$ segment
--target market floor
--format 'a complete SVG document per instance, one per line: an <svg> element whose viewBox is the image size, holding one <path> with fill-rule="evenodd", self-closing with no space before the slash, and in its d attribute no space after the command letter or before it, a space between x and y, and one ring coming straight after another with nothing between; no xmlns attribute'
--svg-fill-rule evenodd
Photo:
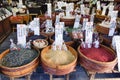
<svg viewBox="0 0 120 80"><path fill-rule="evenodd" d="M85 69L84 68L79 65L81 64L78 64L75 69L77 70L69 74L69 76L70 80L89 80L89 78L87 74ZM50 76L44 72L43 67L42 69L41 65L39 65L36 70L36 72L33 72L32 76L31 74L31 80L50 80ZM120 80L120 74L118 73L106 73L102 74L96 74L95 76L95 80L108 80L106 79L111 80ZM11 37L14 41L15 43L17 39L16 38L16 33L11 33L10 36L8 36L5 40L0 46L0 53L1 53L5 50L9 48L10 44L10 41L9 41ZM65 76L64 75L62 76L57 76L53 75L53 77L54 79L52 80L65 80ZM0 74L0 80L10 80L9 77L6 76L1 73ZM21 77L21 78L14 79L17 80L26 80L26 78L25 77Z"/></svg>

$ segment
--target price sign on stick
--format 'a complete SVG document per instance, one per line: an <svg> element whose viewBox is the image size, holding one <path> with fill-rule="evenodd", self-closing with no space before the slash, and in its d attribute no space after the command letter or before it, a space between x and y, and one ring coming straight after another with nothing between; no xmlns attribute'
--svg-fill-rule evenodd
<svg viewBox="0 0 120 80"><path fill-rule="evenodd" d="M108 6L103 6L102 16L103 15L105 15L106 11Z"/></svg>
<svg viewBox="0 0 120 80"><path fill-rule="evenodd" d="M76 15L74 24L73 28L78 28L79 26L79 24L81 16L80 15Z"/></svg>
<svg viewBox="0 0 120 80"><path fill-rule="evenodd" d="M27 26L23 24L17 24L17 38L18 44L19 44L23 47L27 46L26 45L26 41L27 31L26 30Z"/></svg>
<svg viewBox="0 0 120 80"><path fill-rule="evenodd" d="M85 43L89 43L92 44L93 34L93 22L87 22L86 25L85 38Z"/></svg>
<svg viewBox="0 0 120 80"><path fill-rule="evenodd" d="M34 18L32 25L33 26L34 34L36 35L40 35L40 30L39 26L40 26L39 22L39 18Z"/></svg>
<svg viewBox="0 0 120 80"><path fill-rule="evenodd" d="M116 22L113 18L113 20L111 20L110 25L109 32L108 36L113 36L115 31L116 26Z"/></svg>
<svg viewBox="0 0 120 80"><path fill-rule="evenodd" d="M48 16L51 17L52 11L51 3L47 3L47 8Z"/></svg>
<svg viewBox="0 0 120 80"><path fill-rule="evenodd" d="M97 10L101 10L100 1L97 1Z"/></svg>
<svg viewBox="0 0 120 80"><path fill-rule="evenodd" d="M118 71L120 71L120 36L113 36L115 37L115 41L116 49L118 60Z"/></svg>
<svg viewBox="0 0 120 80"><path fill-rule="evenodd" d="M59 50L61 50L63 42L63 25L57 24L55 26L55 45L58 46L59 46Z"/></svg>

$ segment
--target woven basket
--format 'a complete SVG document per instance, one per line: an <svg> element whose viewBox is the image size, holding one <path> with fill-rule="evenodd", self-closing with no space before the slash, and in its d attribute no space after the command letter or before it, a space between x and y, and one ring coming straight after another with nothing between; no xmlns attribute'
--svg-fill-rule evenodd
<svg viewBox="0 0 120 80"><path fill-rule="evenodd" d="M41 15L37 17L40 19L40 25L45 21L48 19L52 20L53 24L55 21L55 16L52 16L52 18L48 17L45 17L45 15Z"/></svg>
<svg viewBox="0 0 120 80"><path fill-rule="evenodd" d="M101 34L109 34L109 28L102 26L98 24L97 24L95 28L96 28L97 32L99 32Z"/></svg>
<svg viewBox="0 0 120 80"><path fill-rule="evenodd" d="M58 75L64 75L74 71L75 67L77 63L77 53L72 47L68 46L67 45L68 49L69 50L71 51L69 52L73 52L71 53L75 56L75 60L72 62L66 65L57 65L49 63L48 62L44 60L44 56L47 52L50 48L51 50L51 46L47 46L49 47L44 48L41 53L41 59L42 65L45 71L51 74Z"/></svg>
<svg viewBox="0 0 120 80"><path fill-rule="evenodd" d="M12 68L1 65L0 66L1 72L6 75L10 77L21 77L27 75L31 73L36 69L39 64L39 54L36 58L29 63L25 65L18 67L12 67ZM11 51L8 49L6 50L0 54L0 60ZM38 49L37 51L39 52Z"/></svg>
<svg viewBox="0 0 120 80"><path fill-rule="evenodd" d="M49 37L51 37L54 33L55 32L46 33L44 28L41 32L41 34L43 34Z"/></svg>
<svg viewBox="0 0 120 80"><path fill-rule="evenodd" d="M82 53L81 54L80 47L79 45L78 49L80 61L80 63L87 71L101 73L112 71L117 63L117 58L115 52L111 49L103 45L100 45L100 47L102 47L107 50L111 52L115 57L114 60L113 60L109 62L103 62L94 60L87 57ZM88 53L89 55L89 52ZM93 54L93 56L94 56L94 55Z"/></svg>
<svg viewBox="0 0 120 80"><path fill-rule="evenodd" d="M73 26L74 24L75 18L69 19L64 18L60 18L60 21L65 23L65 26Z"/></svg>

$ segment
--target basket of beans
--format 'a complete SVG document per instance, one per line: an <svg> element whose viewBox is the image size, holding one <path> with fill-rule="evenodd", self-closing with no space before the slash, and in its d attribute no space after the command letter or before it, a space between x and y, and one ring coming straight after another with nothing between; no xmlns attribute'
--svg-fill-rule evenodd
<svg viewBox="0 0 120 80"><path fill-rule="evenodd" d="M83 48L80 46L79 45L78 49L80 60L80 64L88 71L92 72L96 72L101 73L108 72L112 71L117 63L117 57L114 51L111 49L103 45L100 45L99 48L92 47L90 48Z"/></svg>

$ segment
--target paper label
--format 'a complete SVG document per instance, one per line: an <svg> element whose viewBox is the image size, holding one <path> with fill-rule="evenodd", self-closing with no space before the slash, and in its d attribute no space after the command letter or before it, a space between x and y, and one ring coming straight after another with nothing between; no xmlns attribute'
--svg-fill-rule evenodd
<svg viewBox="0 0 120 80"><path fill-rule="evenodd" d="M46 27L52 27L52 20L46 20Z"/></svg>
<svg viewBox="0 0 120 80"><path fill-rule="evenodd" d="M89 30L86 30L85 33L85 43L93 44L92 43L93 35L93 31Z"/></svg>
<svg viewBox="0 0 120 80"><path fill-rule="evenodd" d="M118 13L118 11L112 11L111 16L111 18L113 18L117 19ZM114 15L113 16L113 14L114 14Z"/></svg>
<svg viewBox="0 0 120 80"><path fill-rule="evenodd" d="M93 22L86 22L85 30L93 30Z"/></svg>
<svg viewBox="0 0 120 80"><path fill-rule="evenodd" d="M84 16L85 12L84 9L85 11L85 7L84 4L81 4L80 6L81 10L81 14L83 14Z"/></svg>
<svg viewBox="0 0 120 80"><path fill-rule="evenodd" d="M78 28L79 26L79 24L81 16L80 15L76 15L76 16L73 28Z"/></svg>
<svg viewBox="0 0 120 80"><path fill-rule="evenodd" d="M47 3L47 7L48 15L49 16L51 17L52 11L51 3Z"/></svg>
<svg viewBox="0 0 120 80"><path fill-rule="evenodd" d="M97 10L101 10L100 1L97 1Z"/></svg>
<svg viewBox="0 0 120 80"><path fill-rule="evenodd" d="M56 19L55 24L59 23L60 21L60 16L58 15L56 15Z"/></svg>
<svg viewBox="0 0 120 80"><path fill-rule="evenodd" d="M116 49L118 61L118 71L120 71L120 36L114 36L115 40Z"/></svg>
<svg viewBox="0 0 120 80"><path fill-rule="evenodd" d="M23 24L17 24L17 38L18 44L19 44L23 47L27 46L26 45L26 41L27 31L26 30L27 26Z"/></svg>
<svg viewBox="0 0 120 80"><path fill-rule="evenodd" d="M106 11L106 10L108 6L103 6L102 15L105 15Z"/></svg>
<svg viewBox="0 0 120 80"><path fill-rule="evenodd" d="M114 6L112 5L109 6L108 16L109 16L113 15L111 14L114 9Z"/></svg>
<svg viewBox="0 0 120 80"><path fill-rule="evenodd" d="M86 29L85 34L85 43L89 43L92 44L93 36L93 22L88 22L86 23L86 27L85 31Z"/></svg>
<svg viewBox="0 0 120 80"><path fill-rule="evenodd" d="M116 20L115 22L114 20L110 22L110 25L109 32L108 36L113 36L115 31L116 25Z"/></svg>
<svg viewBox="0 0 120 80"><path fill-rule="evenodd" d="M34 26L40 26L40 23L39 18L34 18L33 22L34 20Z"/></svg>
<svg viewBox="0 0 120 80"><path fill-rule="evenodd" d="M40 28L38 27L34 27L34 35L40 35Z"/></svg>
<svg viewBox="0 0 120 80"><path fill-rule="evenodd" d="M63 39L63 25L57 24L55 26L55 45L60 46L58 47L62 47Z"/></svg>
<svg viewBox="0 0 120 80"><path fill-rule="evenodd" d="M88 18L83 18L83 30L85 30L86 24L88 22Z"/></svg>

